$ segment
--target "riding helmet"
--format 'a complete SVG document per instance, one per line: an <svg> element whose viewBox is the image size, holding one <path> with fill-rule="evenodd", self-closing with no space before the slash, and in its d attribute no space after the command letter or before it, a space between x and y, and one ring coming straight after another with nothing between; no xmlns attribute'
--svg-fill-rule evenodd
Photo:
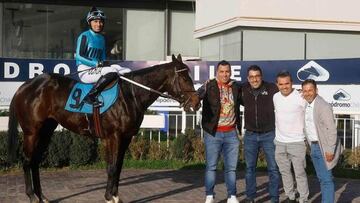
<svg viewBox="0 0 360 203"><path fill-rule="evenodd" d="M94 20L99 19L103 21L105 21L106 17L104 13L104 12L99 9L97 9L94 5L91 10L88 13L86 19L86 20L89 25L91 21Z"/></svg>

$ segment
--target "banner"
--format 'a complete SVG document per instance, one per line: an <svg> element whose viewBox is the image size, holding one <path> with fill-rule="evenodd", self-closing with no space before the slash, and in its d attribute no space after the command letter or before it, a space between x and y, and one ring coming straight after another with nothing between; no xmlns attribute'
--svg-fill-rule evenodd
<svg viewBox="0 0 360 203"><path fill-rule="evenodd" d="M247 72L247 68L251 65L255 64L261 67L263 71L264 80L272 82L275 82L277 73L283 70L289 71L293 77L294 83L298 85L303 81L308 78L316 80L319 85L320 94L324 94L327 101L333 105L334 110L349 113L360 112L360 108L358 105L360 99L358 91L360 83L360 59L337 59L315 60L294 60L272 61L230 61L232 68L232 78L240 82L246 81ZM63 74L78 80L77 71L75 60L34 59L0 58L0 106L8 106L14 93L19 86L25 81L43 73L58 73ZM185 61L191 70L190 74L193 79L196 89L207 80L215 77L217 61ZM167 61L115 61L119 66L133 70L141 69L166 62ZM160 97L151 107L176 107L180 104L172 100ZM341 94L336 95L337 100L334 99L335 92L339 93L340 89L344 90L347 94L351 96L349 100L345 101ZM350 103L351 105L345 105L344 103Z"/></svg>
<svg viewBox="0 0 360 203"><path fill-rule="evenodd" d="M360 84L360 59L329 59L325 60L299 60L277 61L231 61L232 69L232 78L238 81L246 81L247 69L250 65L255 64L261 67L263 71L264 79L270 81L275 82L276 74L282 70L287 70L292 74L295 84L299 84L304 80L308 78L314 79L320 84ZM55 73L68 74L76 72L75 60L32 59L0 58L0 82L5 81L25 81L43 73ZM215 77L215 69L218 62L210 61L184 61L191 68L191 75L195 83L202 83L208 79ZM119 61L118 65L134 70L142 69L151 66L166 62L164 61ZM76 79L76 74L73 75Z"/></svg>

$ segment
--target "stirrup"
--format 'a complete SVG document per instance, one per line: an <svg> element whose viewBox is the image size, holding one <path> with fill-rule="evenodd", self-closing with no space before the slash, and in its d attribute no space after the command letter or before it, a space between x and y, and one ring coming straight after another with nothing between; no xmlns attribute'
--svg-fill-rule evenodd
<svg viewBox="0 0 360 203"><path fill-rule="evenodd" d="M96 100L96 101L92 103L93 107L95 108L99 108L103 106L104 105L102 101Z"/></svg>
<svg viewBox="0 0 360 203"><path fill-rule="evenodd" d="M89 104L96 108L101 107L103 106L103 102L98 100L97 96L93 97L94 96L87 95L83 100L82 102L88 103Z"/></svg>

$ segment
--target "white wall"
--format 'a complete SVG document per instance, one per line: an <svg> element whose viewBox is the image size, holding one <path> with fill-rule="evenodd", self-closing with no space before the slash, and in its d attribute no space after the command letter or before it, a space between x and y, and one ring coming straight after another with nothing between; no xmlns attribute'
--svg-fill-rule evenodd
<svg viewBox="0 0 360 203"><path fill-rule="evenodd" d="M356 0L339 1L333 0L265 0L228 0L224 1L212 0L196 0L196 24L195 37L198 38L224 30L239 26L266 27L326 30L360 31L360 12L358 11L360 7L360 1Z"/></svg>

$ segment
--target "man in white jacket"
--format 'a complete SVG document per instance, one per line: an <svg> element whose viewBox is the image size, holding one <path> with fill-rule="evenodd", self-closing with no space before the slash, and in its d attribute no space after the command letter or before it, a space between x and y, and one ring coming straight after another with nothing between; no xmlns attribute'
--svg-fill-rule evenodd
<svg viewBox="0 0 360 203"><path fill-rule="evenodd" d="M329 103L325 101L322 97L318 95L317 86L315 81L311 79L307 79L302 84L302 88L304 99L307 101L305 113L305 133L311 148L311 157L318 178L320 182L321 193L322 197L322 203L333 203L335 198L335 191L332 173L332 168L334 168L343 150L342 146L337 136L337 131L332 108Z"/></svg>

